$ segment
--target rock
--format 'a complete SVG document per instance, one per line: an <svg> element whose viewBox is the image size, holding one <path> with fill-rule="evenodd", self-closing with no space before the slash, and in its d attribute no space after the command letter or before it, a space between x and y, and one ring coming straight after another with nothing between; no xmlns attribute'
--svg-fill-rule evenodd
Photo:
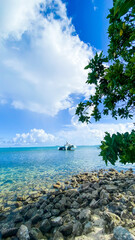
<svg viewBox="0 0 135 240"><path fill-rule="evenodd" d="M60 189L61 187L62 186L58 184L54 184L53 187L53 188Z"/></svg>
<svg viewBox="0 0 135 240"><path fill-rule="evenodd" d="M91 222L87 222L84 226L84 228L83 233L86 234L90 233L93 229L92 224Z"/></svg>
<svg viewBox="0 0 135 240"><path fill-rule="evenodd" d="M51 219L51 224L53 227L57 227L62 225L63 221L62 217L58 216L60 217L52 218Z"/></svg>
<svg viewBox="0 0 135 240"><path fill-rule="evenodd" d="M100 193L100 199L107 199L107 201L110 197L110 195L106 190L102 189Z"/></svg>
<svg viewBox="0 0 135 240"><path fill-rule="evenodd" d="M29 240L30 238L29 234L28 229L25 225L21 225L21 227L19 229L17 233L17 238L18 236L19 240Z"/></svg>
<svg viewBox="0 0 135 240"><path fill-rule="evenodd" d="M67 236L71 234L72 233L73 225L72 223L67 223L67 224L60 227L59 231L65 236Z"/></svg>
<svg viewBox="0 0 135 240"><path fill-rule="evenodd" d="M19 223L23 221L23 219L21 215L20 217L19 213L15 218L14 222L17 223Z"/></svg>
<svg viewBox="0 0 135 240"><path fill-rule="evenodd" d="M34 224L35 224L42 220L42 216L41 216L38 214L37 213L34 217L33 216L31 220L33 225Z"/></svg>
<svg viewBox="0 0 135 240"><path fill-rule="evenodd" d="M107 192L112 193L118 190L118 188L114 185L105 185L105 188Z"/></svg>
<svg viewBox="0 0 135 240"><path fill-rule="evenodd" d="M64 238L61 232L57 231L54 235L53 240L64 240Z"/></svg>
<svg viewBox="0 0 135 240"><path fill-rule="evenodd" d="M135 215L135 206L132 210L132 214Z"/></svg>
<svg viewBox="0 0 135 240"><path fill-rule="evenodd" d="M17 234L18 228L11 228L7 229L3 229L1 232L2 238L5 238L15 236Z"/></svg>
<svg viewBox="0 0 135 240"><path fill-rule="evenodd" d="M52 209L51 212L52 216L58 216L60 214L60 210L58 209Z"/></svg>
<svg viewBox="0 0 135 240"><path fill-rule="evenodd" d="M50 221L48 219L44 219L46 220L42 221L42 223L40 227L41 232L44 234L50 231L51 227Z"/></svg>
<svg viewBox="0 0 135 240"><path fill-rule="evenodd" d="M44 238L41 232L38 228L32 228L30 231L30 240L36 240L43 239Z"/></svg>
<svg viewBox="0 0 135 240"><path fill-rule="evenodd" d="M72 232L74 236L80 236L82 234L83 228L81 223L80 222L76 222L73 226L73 231Z"/></svg>
<svg viewBox="0 0 135 240"><path fill-rule="evenodd" d="M33 217L36 213L37 212L37 208L35 207L30 209L25 213L24 217L27 221L28 220Z"/></svg>
<svg viewBox="0 0 135 240"><path fill-rule="evenodd" d="M127 211L126 209L122 211L120 216L121 216L122 221L123 220L127 218L128 219L133 219L133 217L132 213L128 212L128 209Z"/></svg>
<svg viewBox="0 0 135 240"><path fill-rule="evenodd" d="M52 216L51 212L48 212L42 216L44 217L42 218L46 219L51 217Z"/></svg>
<svg viewBox="0 0 135 240"><path fill-rule="evenodd" d="M92 197L93 199L98 197L98 190L94 190L93 192L92 190Z"/></svg>
<svg viewBox="0 0 135 240"><path fill-rule="evenodd" d="M135 237L127 230L121 226L116 226L118 227L114 228L113 234L114 232L114 236L113 236L115 240L135 240Z"/></svg>
<svg viewBox="0 0 135 240"><path fill-rule="evenodd" d="M7 215L4 213L0 213L0 221L2 221L7 218Z"/></svg>
<svg viewBox="0 0 135 240"><path fill-rule="evenodd" d="M100 202L100 200L97 200L97 201L94 199L93 199L90 204L89 206L92 208L97 208Z"/></svg>
<svg viewBox="0 0 135 240"><path fill-rule="evenodd" d="M109 212L104 212L103 216L105 221L106 221L105 230L108 234L108 232L113 232L111 231L115 228L114 227L118 226L121 222L121 220L119 216L113 213Z"/></svg>
<svg viewBox="0 0 135 240"><path fill-rule="evenodd" d="M89 221L91 218L91 213L90 209L86 209L88 208L84 209L80 212L79 217L80 222Z"/></svg>

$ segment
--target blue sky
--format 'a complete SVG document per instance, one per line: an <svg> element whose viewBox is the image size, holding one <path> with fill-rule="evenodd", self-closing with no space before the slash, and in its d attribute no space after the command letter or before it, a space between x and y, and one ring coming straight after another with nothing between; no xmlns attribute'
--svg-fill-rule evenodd
<svg viewBox="0 0 135 240"><path fill-rule="evenodd" d="M2 0L0 4L0 83L0 146L41 146L63 144L66 140L78 145L90 145L99 144L107 130L111 133L118 131L122 132L131 130L132 126L132 122L119 120L118 122L114 121L110 116L103 118L99 123L95 123L88 125L79 123L77 118L74 114L77 103L84 98L87 99L89 95L94 93L94 86L89 87L85 83L87 77L87 73L84 69L89 59L93 57L96 51L103 50L106 55L108 40L107 35L108 21L106 17L108 13L108 9L112 7L112 0L73 0L75 1L67 0Z"/></svg>

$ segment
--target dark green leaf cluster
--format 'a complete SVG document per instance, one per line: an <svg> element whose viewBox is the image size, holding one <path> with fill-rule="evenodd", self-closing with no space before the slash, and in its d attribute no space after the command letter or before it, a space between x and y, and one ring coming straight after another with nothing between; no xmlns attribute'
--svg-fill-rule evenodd
<svg viewBox="0 0 135 240"><path fill-rule="evenodd" d="M108 16L109 22L108 34L110 42L108 48L108 55L109 56L105 57L102 51L99 55L97 52L93 59L91 59L85 69L89 70L88 77L86 83L89 84L94 84L95 88L95 94L89 97L88 101L81 102L76 109L76 113L79 117L79 121L89 123L92 115L96 121L99 121L103 115L111 114L113 118L117 119L118 117L123 118L132 118L134 114L135 110L135 2L132 0L113 0L113 7L110 11ZM115 134L111 137L109 133L107 133L103 142L102 140L101 150L101 154L107 165L107 161L109 161L113 164L119 159L124 164L128 162L132 163L135 162L135 130L131 134L127 133L123 134L117 133L117 135ZM90 116L87 108L92 108L92 113Z"/></svg>
<svg viewBox="0 0 135 240"><path fill-rule="evenodd" d="M129 163L134 163L135 161L135 132L133 129L132 132L130 134L127 132L123 134L118 133L111 136L110 135L110 134L106 132L106 137L105 135L104 141L100 142L103 144L100 147L101 151L100 154L107 165L108 160L111 164L115 165L115 163L119 158L120 160L120 162L124 164Z"/></svg>
<svg viewBox="0 0 135 240"><path fill-rule="evenodd" d="M135 8L132 1L118 0L114 2L114 7L110 10L110 14L108 15L109 21L108 35L109 35L110 42L108 50L108 56L104 57L102 51L98 56L97 52L94 58L90 60L89 64L84 69L90 69L86 83L89 84L94 84L96 92L93 96L90 96L89 100L79 104L75 113L79 116L79 120L89 122L91 116L93 116L97 122L102 116L102 114L105 115L111 114L113 118L117 119L117 117L124 118L132 118L135 107L135 46L134 42L135 38L135 28L134 24ZM86 110L93 105L93 111L90 117ZM106 63L108 63L108 68L106 64ZM100 107L103 106L103 109Z"/></svg>

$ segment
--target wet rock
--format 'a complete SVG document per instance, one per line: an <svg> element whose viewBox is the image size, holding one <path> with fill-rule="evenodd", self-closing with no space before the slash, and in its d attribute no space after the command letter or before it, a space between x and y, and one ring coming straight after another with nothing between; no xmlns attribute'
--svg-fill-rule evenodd
<svg viewBox="0 0 135 240"><path fill-rule="evenodd" d="M33 217L36 213L37 212L37 208L35 207L30 209L25 213L24 217L27 221L28 220Z"/></svg>
<svg viewBox="0 0 135 240"><path fill-rule="evenodd" d="M67 223L67 224L60 227L59 230L64 236L67 236L71 234L72 233L73 225L72 223Z"/></svg>
<svg viewBox="0 0 135 240"><path fill-rule="evenodd" d="M42 220L42 216L38 214L36 214L36 215L32 217L31 222L32 220L32 224L35 224Z"/></svg>
<svg viewBox="0 0 135 240"><path fill-rule="evenodd" d="M18 208L22 206L23 206L23 205L22 201L18 201L15 203L15 207Z"/></svg>
<svg viewBox="0 0 135 240"><path fill-rule="evenodd" d="M91 213L90 209L84 209L80 212L79 217L80 222L89 221L91 218Z"/></svg>
<svg viewBox="0 0 135 240"><path fill-rule="evenodd" d="M5 238L15 236L17 234L18 228L11 228L7 229L3 229L1 232L2 238Z"/></svg>
<svg viewBox="0 0 135 240"><path fill-rule="evenodd" d="M18 236L19 240L29 240L30 238L28 229L25 225L21 225L21 227L19 229L17 233L17 238Z"/></svg>
<svg viewBox="0 0 135 240"><path fill-rule="evenodd" d="M54 184L53 187L53 188L60 189L61 187L62 186L58 184Z"/></svg>
<svg viewBox="0 0 135 240"><path fill-rule="evenodd" d="M135 237L127 230L121 226L119 226L113 229L115 230L113 231L114 235L113 238L114 236L114 240L135 240Z"/></svg>
<svg viewBox="0 0 135 240"><path fill-rule="evenodd" d="M7 218L7 215L4 213L0 213L0 221L2 221Z"/></svg>
<svg viewBox="0 0 135 240"><path fill-rule="evenodd" d="M58 216L60 217L52 218L51 221L51 225L54 227L58 227L62 225L63 221L62 217Z"/></svg>
<svg viewBox="0 0 135 240"><path fill-rule="evenodd" d="M23 221L23 217L18 214L15 218L14 221L15 223L19 223Z"/></svg>
<svg viewBox="0 0 135 240"><path fill-rule="evenodd" d="M83 228L82 224L79 222L75 222L77 223L73 224L73 228L72 232L74 236L80 236L82 234Z"/></svg>
<svg viewBox="0 0 135 240"><path fill-rule="evenodd" d="M44 234L50 231L51 227L50 221L48 219L44 219L46 220L42 221L40 228L41 232Z"/></svg>

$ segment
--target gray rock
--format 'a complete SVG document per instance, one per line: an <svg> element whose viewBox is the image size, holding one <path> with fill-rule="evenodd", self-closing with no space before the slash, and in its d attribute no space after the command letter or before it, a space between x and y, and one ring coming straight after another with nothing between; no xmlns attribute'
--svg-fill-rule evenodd
<svg viewBox="0 0 135 240"><path fill-rule="evenodd" d="M32 217L31 221L32 219L32 224L35 224L42 220L42 216L41 216L38 214L37 214L33 217Z"/></svg>
<svg viewBox="0 0 135 240"><path fill-rule="evenodd" d="M94 199L93 199L90 204L89 206L92 208L97 208L100 202L100 200L97 200L97 201Z"/></svg>
<svg viewBox="0 0 135 240"><path fill-rule="evenodd" d="M21 225L17 233L17 238L18 236L19 240L29 240L30 238L29 234L28 229L25 225Z"/></svg>
<svg viewBox="0 0 135 240"><path fill-rule="evenodd" d="M102 189L100 193L100 199L107 199L107 201L110 197L110 195L106 190Z"/></svg>
<svg viewBox="0 0 135 240"><path fill-rule="evenodd" d="M127 230L121 226L119 226L113 229L115 230L113 231L114 235L114 239L117 240L135 240L135 237Z"/></svg>
<svg viewBox="0 0 135 240"><path fill-rule="evenodd" d="M114 185L105 185L105 188L107 192L111 193L117 191L119 189Z"/></svg>
<svg viewBox="0 0 135 240"><path fill-rule="evenodd" d="M63 221L62 217L58 216L60 217L52 218L51 219L51 224L53 227L57 227L62 225Z"/></svg>
<svg viewBox="0 0 135 240"><path fill-rule="evenodd" d="M52 209L51 212L52 216L58 216L60 214L60 210L58 209Z"/></svg>
<svg viewBox="0 0 135 240"><path fill-rule="evenodd" d="M92 223L91 222L87 222L84 226L84 228L83 233L86 234L90 233L93 229Z"/></svg>
<svg viewBox="0 0 135 240"><path fill-rule="evenodd" d="M61 232L57 231L54 235L53 240L64 240L64 238Z"/></svg>
<svg viewBox="0 0 135 240"><path fill-rule="evenodd" d="M88 208L84 209L80 212L79 217L80 222L83 222L88 220L88 222L91 218L91 213L90 209L86 209Z"/></svg>
<svg viewBox="0 0 135 240"><path fill-rule="evenodd" d="M51 212L47 212L47 213L43 215L43 219L47 219L51 217L52 216Z"/></svg>
<svg viewBox="0 0 135 240"><path fill-rule="evenodd" d="M73 231L72 232L74 236L80 236L82 234L83 228L81 223L80 222L76 222L73 226Z"/></svg>
<svg viewBox="0 0 135 240"><path fill-rule="evenodd" d="M30 240L38 240L44 238L41 232L38 228L32 228L30 231Z"/></svg>
<svg viewBox="0 0 135 240"><path fill-rule="evenodd" d="M0 221L2 221L7 218L6 214L4 213L0 213Z"/></svg>
<svg viewBox="0 0 135 240"><path fill-rule="evenodd" d="M1 232L2 237L5 238L15 236L17 234L18 228L11 228L7 229L3 229Z"/></svg>
<svg viewBox="0 0 135 240"><path fill-rule="evenodd" d="M135 206L132 210L132 214L135 215Z"/></svg>
<svg viewBox="0 0 135 240"><path fill-rule="evenodd" d="M25 213L24 217L27 221L28 220L33 217L36 213L37 212L37 208L35 207L30 209Z"/></svg>
<svg viewBox="0 0 135 240"><path fill-rule="evenodd" d="M68 224L61 226L59 230L64 236L67 236L71 234L72 233L73 225L72 223L68 223Z"/></svg>
<svg viewBox="0 0 135 240"><path fill-rule="evenodd" d="M48 219L44 219L46 220L42 221L42 223L40 227L41 232L44 234L50 231L51 227L50 221Z"/></svg>

